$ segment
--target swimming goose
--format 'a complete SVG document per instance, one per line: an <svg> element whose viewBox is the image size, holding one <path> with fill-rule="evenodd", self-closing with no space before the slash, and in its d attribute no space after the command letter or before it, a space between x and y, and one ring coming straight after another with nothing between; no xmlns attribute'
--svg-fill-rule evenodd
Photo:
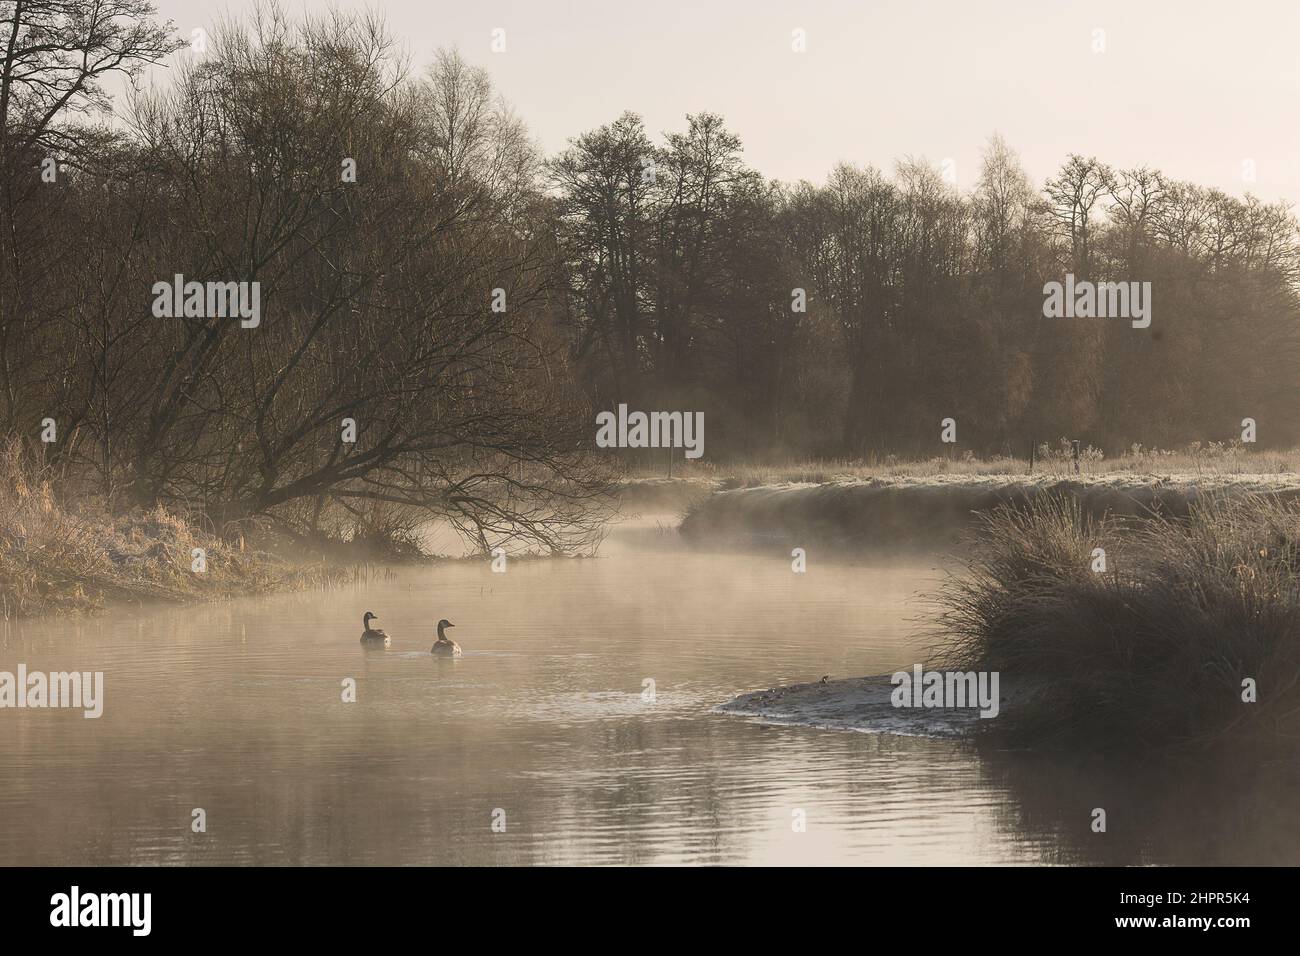
<svg viewBox="0 0 1300 956"><path fill-rule="evenodd" d="M462 650L458 644L446 637L445 628L456 626L446 619L442 619L437 623L438 641L431 647L431 654L442 656L462 656Z"/></svg>
<svg viewBox="0 0 1300 956"><path fill-rule="evenodd" d="M370 628L370 620L378 617L372 612L367 611L363 618L364 629L360 640L363 645L374 646L390 647L391 641L389 637L383 630Z"/></svg>

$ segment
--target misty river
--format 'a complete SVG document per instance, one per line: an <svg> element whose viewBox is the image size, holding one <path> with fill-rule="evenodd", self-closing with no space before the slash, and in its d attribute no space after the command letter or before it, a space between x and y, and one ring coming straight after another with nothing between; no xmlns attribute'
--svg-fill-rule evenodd
<svg viewBox="0 0 1300 956"><path fill-rule="evenodd" d="M712 711L737 694L778 684L891 672L925 659L923 594L945 573L938 558L809 557L808 574L791 574L788 550L724 552L686 546L665 518L616 527L595 559L511 561L505 574L478 560L394 568L344 588L184 607L120 607L95 617L31 619L0 624L0 669L104 671L104 714L96 720L70 710L9 710L0 715L0 864L365 864L752 863L791 864L1160 863L1300 863L1296 763L1246 766L1005 752L958 741L769 725ZM466 654L451 661L430 656L437 619L446 617ZM358 642L365 610L394 638L391 650L365 651ZM1089 811L1106 806L1110 832L1091 833ZM356 702L342 700L347 678L356 681ZM202 810L207 832L192 832L195 810Z"/></svg>

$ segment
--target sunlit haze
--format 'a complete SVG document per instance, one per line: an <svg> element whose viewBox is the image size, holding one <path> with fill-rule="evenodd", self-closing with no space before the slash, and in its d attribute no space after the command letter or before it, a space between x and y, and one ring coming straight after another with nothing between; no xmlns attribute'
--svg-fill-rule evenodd
<svg viewBox="0 0 1300 956"><path fill-rule="evenodd" d="M420 69L439 47L453 47L486 69L549 155L570 138L614 119L626 109L642 114L651 132L679 129L687 112L719 112L744 142L748 162L772 179L820 182L840 160L889 168L906 155L955 162L958 186L970 186L987 136L1000 131L1037 183L1053 173L1071 151L1091 155L1119 168L1146 164L1181 179L1270 200L1300 200L1300 127L1293 119L1300 96L1300 5L1279 0L1241 4L1194 2L1098 2L1085 5L1047 0L1012 0L995 4L885 0L866 2L605 2L598 0L444 2L440 0L388 0L377 7ZM253 0L218 5L194 0L160 0L159 14L174 21L182 36L226 13L243 18L255 6ZM792 30L806 30L807 53L792 53ZM505 29L506 52L491 53L491 33ZM1094 30L1104 30L1105 52L1094 52ZM1254 160L1255 182L1242 179L1245 160ZM321 4L290 4L292 13L321 10ZM340 0L341 10L376 6Z"/></svg>

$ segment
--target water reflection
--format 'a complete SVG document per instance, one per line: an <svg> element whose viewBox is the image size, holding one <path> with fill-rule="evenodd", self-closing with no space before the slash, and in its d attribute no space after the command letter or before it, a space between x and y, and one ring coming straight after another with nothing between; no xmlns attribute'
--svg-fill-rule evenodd
<svg viewBox="0 0 1300 956"><path fill-rule="evenodd" d="M652 521L614 535L594 560L511 563L508 573L494 574L486 562L406 569L349 589L176 609L121 609L97 619L26 621L0 630L0 668L105 670L105 717L91 722L76 712L0 711L0 861L6 864L213 863L306 864L735 863L1296 862L1298 839L1282 808L1295 798L1294 775L1258 761L1227 774L1213 766L1193 766L1181 775L1101 761L981 751L952 742L774 727L709 712L735 693L784 682L889 671L921 659L915 594L932 586L939 574L932 561L832 561L810 553L808 574L791 574L787 549L741 555L688 550ZM394 643L388 652L365 653L357 641L361 611L375 610ZM427 654L440 617L454 619L465 657L442 661ZM1090 834L1088 810L1108 807L1107 835ZM190 832L192 809L206 810L207 833ZM356 680L356 704L341 699L348 678ZM505 833L492 830L495 811L504 813Z"/></svg>
<svg viewBox="0 0 1300 956"><path fill-rule="evenodd" d="M1223 752L1163 756L1042 754L980 748L982 786L1004 788L1008 798L998 811L998 829L1020 840L1038 844L1046 861L1071 864L1124 865L1294 865L1300 858L1300 826L1293 810L1300 798L1300 776L1293 753ZM1106 833L1094 833L1091 827L1093 808L1106 809Z"/></svg>

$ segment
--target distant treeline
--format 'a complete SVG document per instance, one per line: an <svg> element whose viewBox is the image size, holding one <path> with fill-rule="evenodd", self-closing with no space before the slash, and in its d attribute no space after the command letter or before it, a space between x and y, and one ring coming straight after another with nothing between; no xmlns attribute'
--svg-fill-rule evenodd
<svg viewBox="0 0 1300 956"><path fill-rule="evenodd" d="M1108 451L1240 438L1243 417L1257 420L1260 444L1289 446L1300 438L1300 241L1289 208L1170 180L1151 169L1115 170L1094 159L1071 154L1057 175L1036 190L1003 140L992 137L972 190L959 192L936 167L911 159L898 163L892 175L842 163L823 185L770 183L742 163L739 140L712 114L688 117L686 130L653 144L636 115L627 115L580 138L551 165L551 184L559 193L569 324L585 385L607 404L618 398L647 405L674 403L707 411L710 454L800 453L841 456L951 453L940 441L940 420L955 418L959 450L1027 455L1031 443L1074 437ZM1151 282L1151 325L1143 330L1120 318L1044 318L1044 286L1068 274L1078 281ZM806 312L795 311L798 288L806 295ZM649 157L654 181L642 174Z"/></svg>
<svg viewBox="0 0 1300 956"><path fill-rule="evenodd" d="M653 140L633 113L578 137L558 157L541 156L522 122L494 94L487 74L447 51L416 73L373 16L335 13L295 23L273 7L215 31L150 90L117 99L113 121L98 116L114 73L137 77L184 46L146 1L35 0L0 6L0 431L37 440L52 421L58 436L42 450L115 504L181 503L225 522L271 512L309 529L327 506L434 508L484 542L519 531L540 540L579 517L600 482L592 463L597 409L703 411L707 422L706 456L940 454L940 419L956 419L959 450L1017 452L1066 435L1109 450L1236 437L1242 417L1256 418L1262 445L1298 442L1297 224L1286 209L1075 156L1038 190L1000 139L991 140L975 187L962 193L925 162L906 160L891 175L842 164L824 186L775 184L744 164L740 142L714 114L688 116L684 130ZM1044 319L1043 285L1069 272L1080 280L1151 281L1153 324L1144 330L1117 319ZM179 275L189 282L260 283L260 321L156 317L152 288Z"/></svg>

